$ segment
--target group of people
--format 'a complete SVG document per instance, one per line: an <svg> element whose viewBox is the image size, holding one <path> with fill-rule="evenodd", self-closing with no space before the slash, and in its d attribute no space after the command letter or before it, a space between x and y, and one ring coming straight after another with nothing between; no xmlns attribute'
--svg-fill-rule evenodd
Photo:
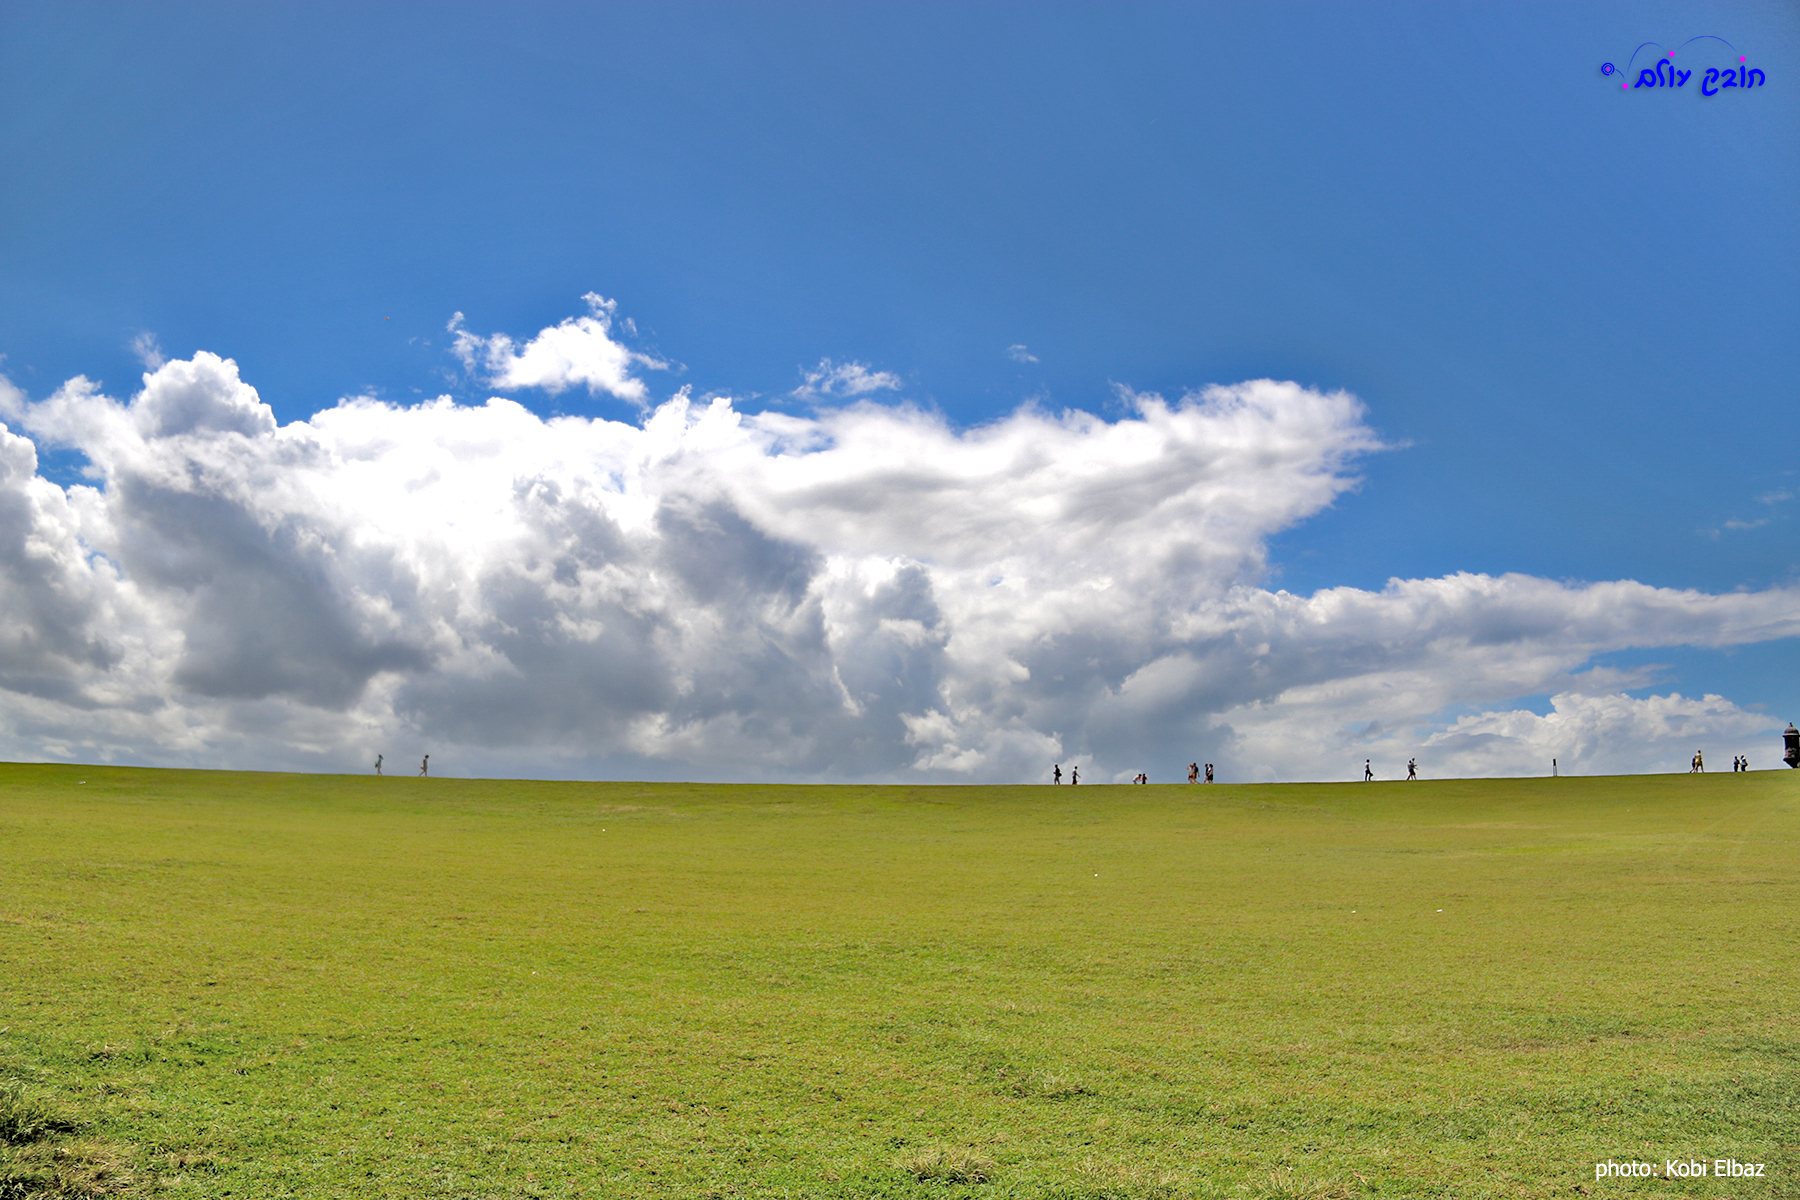
<svg viewBox="0 0 1800 1200"><path fill-rule="evenodd" d="M1189 763L1188 783L1204 782L1209 784L1214 782L1214 764ZM1697 750L1691 761L1690 773L1705 772L1703 753ZM1734 755L1732 767L1733 772L1748 772L1748 756ZM1406 779L1411 782L1417 779L1417 759L1413 757L1408 759ZM1372 759L1365 759L1363 781L1374 781ZM1148 775L1140 772L1130 781L1135 784L1148 784ZM1053 782L1062 783L1062 771L1058 763L1053 772ZM1074 767L1071 773L1071 784L1079 782L1079 767ZM1553 761L1553 774L1557 772Z"/></svg>
<svg viewBox="0 0 1800 1200"><path fill-rule="evenodd" d="M1211 785L1215 779L1215 769L1212 763L1201 764L1196 762L1189 764L1187 781L1191 783L1204 782ZM1406 780L1417 780L1417 761L1415 757L1408 760ZM1053 784L1061 785L1063 774L1060 764L1054 764L1052 775ZM1372 781L1374 777L1371 759L1365 759L1364 781ZM1148 784L1147 773L1140 772L1131 779L1132 784ZM1071 785L1079 783L1079 766L1071 768L1070 781ZM1696 754L1696 765L1701 760ZM1743 769L1747 769L1747 759L1744 763Z"/></svg>
<svg viewBox="0 0 1800 1200"><path fill-rule="evenodd" d="M1194 783L1200 780L1203 765L1191 762L1187 782ZM1053 765L1052 779L1053 784L1060 785L1063 780L1063 772L1059 763ZM1214 783L1214 765L1209 763L1204 765L1204 783ZM1070 768L1070 785L1079 785L1079 765ZM1147 773L1140 772L1131 779L1132 784L1149 784Z"/></svg>
<svg viewBox="0 0 1800 1200"><path fill-rule="evenodd" d="M385 756L379 753L374 764L375 774L379 776L383 775L383 765ZM422 758L419 776L428 776L429 753Z"/></svg>
<svg viewBox="0 0 1800 1200"><path fill-rule="evenodd" d="M1203 774L1205 783L1214 783L1214 764L1189 763L1188 783L1200 782ZM1691 761L1690 773L1703 773L1705 769L1702 751L1696 751ZM1748 756L1733 756L1733 773L1748 771ZM1410 781L1417 779L1417 757L1408 759L1406 779ZM1372 781L1374 777L1371 759L1365 759L1364 781ZM1064 776L1059 763L1053 766L1053 783L1060 785ZM373 769L378 776L383 774L384 755L378 754ZM418 776L428 776L429 758L429 753L423 757ZM1070 785L1079 785L1079 765L1071 767ZM1148 774L1140 772L1130 781L1135 784L1148 784Z"/></svg>
<svg viewBox="0 0 1800 1200"><path fill-rule="evenodd" d="M1703 754L1702 751L1696 751L1690 763L1690 773L1705 773ZM1749 771L1747 756L1734 755L1732 762L1732 769L1733 773Z"/></svg>
<svg viewBox="0 0 1800 1200"><path fill-rule="evenodd" d="M1416 757L1408 759L1406 780L1411 781L1417 780L1417 766ZM1371 759L1365 759L1365 770L1363 778L1365 782L1374 780Z"/></svg>

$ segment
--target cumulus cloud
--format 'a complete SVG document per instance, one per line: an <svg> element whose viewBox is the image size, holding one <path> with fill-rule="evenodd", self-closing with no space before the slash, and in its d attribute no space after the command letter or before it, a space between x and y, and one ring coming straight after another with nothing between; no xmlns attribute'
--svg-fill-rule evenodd
<svg viewBox="0 0 1800 1200"><path fill-rule="evenodd" d="M855 362L838 364L827 358L821 360L817 367L804 373L804 383L792 394L804 399L864 397L883 390L899 390L903 383L898 376L889 372L871 371L866 364Z"/></svg>
<svg viewBox="0 0 1800 1200"><path fill-rule="evenodd" d="M247 766L360 767L375 754L433 753L435 765L474 772L806 779L1036 779L1056 760L1095 781L1214 760L1229 778L1333 778L1365 758L1418 756L1439 774L1533 771L1555 753L1567 770L1650 769L1691 754L1695 739L1746 738L1774 724L1717 697L1632 699L1647 679L1588 666L1595 655L1634 646L1743 644L1800 635L1800 594L1787 590L1711 595L1621 581L1576 585L1517 575L1459 575L1297 596L1263 587L1268 537L1328 507L1355 485L1355 461L1381 448L1355 398L1266 379L1170 399L1136 394L1120 419L1028 408L972 430L911 406L861 397L801 417L677 395L633 422L536 415L508 399L402 407L358 398L281 427L231 360L204 353L158 366L127 401L76 378L40 403L0 388L0 754ZM37 474L37 444L74 448L90 460L92 482L63 488ZM1529 696L1555 696L1547 716L1519 706Z"/></svg>
<svg viewBox="0 0 1800 1200"><path fill-rule="evenodd" d="M1566 694L1553 697L1553 710L1545 715L1519 710L1466 715L1427 738L1420 752L1452 766L1454 773L1472 775L1544 774L1547 763L1580 764L1587 773L1625 773L1685 770L1696 749L1727 744L1739 750L1766 737L1780 725L1762 714L1748 712L1714 694L1691 700L1678 694L1637 699L1621 694L1593 696ZM1772 753L1767 760L1757 766L1776 766ZM1715 753L1714 768L1724 765Z"/></svg>
<svg viewBox="0 0 1800 1200"><path fill-rule="evenodd" d="M648 395L645 383L631 374L634 366L666 370L668 363L629 349L611 336L617 303L591 292L582 297L589 307L589 315L567 318L556 326L544 329L520 348L505 333L482 337L463 329L464 315L458 311L447 326L454 335L452 351L487 384L500 388L536 388L555 395L575 385L585 386L590 394L605 392L625 401L642 402Z"/></svg>
<svg viewBox="0 0 1800 1200"><path fill-rule="evenodd" d="M1013 344L1007 348L1008 357L1016 362L1025 363L1036 363L1040 360L1029 351L1024 344Z"/></svg>

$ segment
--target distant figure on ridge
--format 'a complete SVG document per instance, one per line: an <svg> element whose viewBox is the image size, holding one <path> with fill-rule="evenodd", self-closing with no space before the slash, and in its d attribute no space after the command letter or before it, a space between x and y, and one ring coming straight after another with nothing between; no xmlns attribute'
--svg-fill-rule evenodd
<svg viewBox="0 0 1800 1200"><path fill-rule="evenodd" d="M1079 766L1077 765L1072 767L1071 772L1071 786L1078 785L1079 781Z"/></svg>
<svg viewBox="0 0 1800 1200"><path fill-rule="evenodd" d="M375 772L378 776L382 775L382 764L384 759L384 755L379 754L375 762L374 767Z"/></svg>
<svg viewBox="0 0 1800 1200"><path fill-rule="evenodd" d="M1055 764L1053 771L1053 784L1060 785L1062 781L1062 773L1060 768L1060 764Z"/></svg>
<svg viewBox="0 0 1800 1200"><path fill-rule="evenodd" d="M1188 782L1191 784L1198 781L1200 768L1198 763L1190 763L1188 775Z"/></svg>
<svg viewBox="0 0 1800 1200"><path fill-rule="evenodd" d="M424 776L428 775L429 753L423 757L419 775Z"/></svg>
<svg viewBox="0 0 1800 1200"><path fill-rule="evenodd" d="M1416 758L1409 758L1407 780L1412 781L1416 779Z"/></svg>
<svg viewBox="0 0 1800 1200"><path fill-rule="evenodd" d="M1371 762L1373 760L1365 759L1365 773L1363 779L1364 782L1373 780L1373 776Z"/></svg>
<svg viewBox="0 0 1800 1200"><path fill-rule="evenodd" d="M1703 755L1701 751L1696 751L1691 762L1690 773L1704 773Z"/></svg>
<svg viewBox="0 0 1800 1200"><path fill-rule="evenodd" d="M1209 763L1204 766L1204 782L1211 785L1214 781L1214 765Z"/></svg>
<svg viewBox="0 0 1800 1200"><path fill-rule="evenodd" d="M1147 784L1147 774L1143 773L1140 773L1131 781L1135 784Z"/></svg>

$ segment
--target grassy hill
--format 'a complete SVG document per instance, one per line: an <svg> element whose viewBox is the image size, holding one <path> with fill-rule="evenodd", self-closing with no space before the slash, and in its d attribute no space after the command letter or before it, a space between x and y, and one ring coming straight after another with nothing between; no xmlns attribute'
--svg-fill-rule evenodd
<svg viewBox="0 0 1800 1200"><path fill-rule="evenodd" d="M266 1197L1260 1197L1795 1196L1800 1188L1800 773L1329 785L891 788L541 783L0 765L0 1086L0 1196L46 1190ZM1595 1162L1726 1159L1767 1164L1762 1180L1595 1180Z"/></svg>

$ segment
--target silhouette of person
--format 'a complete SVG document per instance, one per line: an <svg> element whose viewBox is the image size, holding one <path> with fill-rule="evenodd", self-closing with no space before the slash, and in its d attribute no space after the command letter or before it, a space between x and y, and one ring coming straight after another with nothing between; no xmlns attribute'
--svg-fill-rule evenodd
<svg viewBox="0 0 1800 1200"><path fill-rule="evenodd" d="M1062 781L1062 773L1060 768L1060 764L1055 764L1053 771L1053 784L1060 785Z"/></svg>
<svg viewBox="0 0 1800 1200"><path fill-rule="evenodd" d="M1205 764L1204 775L1205 781L1208 785L1214 782L1214 765L1210 763Z"/></svg>
<svg viewBox="0 0 1800 1200"><path fill-rule="evenodd" d="M1371 781L1373 778L1371 760L1365 759L1365 773L1363 779L1365 781Z"/></svg>
<svg viewBox="0 0 1800 1200"><path fill-rule="evenodd" d="M418 775L423 776L428 775L429 754L426 754L422 760L421 769Z"/></svg>
<svg viewBox="0 0 1800 1200"><path fill-rule="evenodd" d="M379 754L375 762L374 767L375 772L378 776L382 775L382 764L384 759L384 755Z"/></svg>
<svg viewBox="0 0 1800 1200"><path fill-rule="evenodd" d="M1408 764L1408 772L1407 779L1411 781L1416 779L1416 758L1410 758Z"/></svg>
<svg viewBox="0 0 1800 1200"><path fill-rule="evenodd" d="M1079 781L1079 766L1077 765L1072 767L1071 772L1071 785L1078 785Z"/></svg>
<svg viewBox="0 0 1800 1200"><path fill-rule="evenodd" d="M1188 781L1190 784L1198 781L1200 768L1198 763L1190 763L1188 775Z"/></svg>

